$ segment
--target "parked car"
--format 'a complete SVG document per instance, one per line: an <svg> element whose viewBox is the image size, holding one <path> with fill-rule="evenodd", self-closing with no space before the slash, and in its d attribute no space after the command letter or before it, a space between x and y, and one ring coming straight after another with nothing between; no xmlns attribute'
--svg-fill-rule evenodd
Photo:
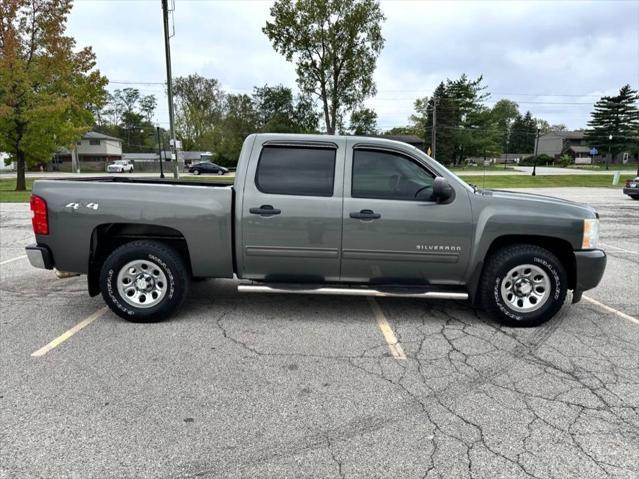
<svg viewBox="0 0 639 479"><path fill-rule="evenodd" d="M228 173L228 169L224 167L215 164L209 161L205 161L194 164L190 166L188 171L193 174L198 175L202 173L214 173L220 175Z"/></svg>
<svg viewBox="0 0 639 479"><path fill-rule="evenodd" d="M107 165L107 172L112 173L124 173L126 172L131 173L134 171L134 167L132 163L128 160L117 160Z"/></svg>
<svg viewBox="0 0 639 479"><path fill-rule="evenodd" d="M623 189L623 193L630 196L633 200L639 200L639 175L637 177L631 180L626 180L625 185Z"/></svg>
<svg viewBox="0 0 639 479"><path fill-rule="evenodd" d="M25 249L32 266L87 274L89 295L100 294L115 313L130 321L146 322L163 319L176 311L186 296L192 278L240 278L240 292L326 294L467 300L484 308L502 323L513 326L535 326L553 317L563 305L569 289L574 303L580 300L583 291L594 288L603 277L607 256L598 246L599 218L592 206L531 194L473 188L423 152L407 144L382 138L283 134L256 134L248 136L242 147L234 185L117 177L35 180L31 205L36 243Z"/></svg>

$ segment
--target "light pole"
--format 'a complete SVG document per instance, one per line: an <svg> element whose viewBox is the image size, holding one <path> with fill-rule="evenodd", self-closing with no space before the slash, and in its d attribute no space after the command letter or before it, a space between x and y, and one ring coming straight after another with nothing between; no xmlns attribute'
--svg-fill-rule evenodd
<svg viewBox="0 0 639 479"><path fill-rule="evenodd" d="M609 146L608 157L607 155L606 160L605 167L606 165L606 170L609 170L609 157L611 161L612 160L611 147L613 136L611 133L608 138L609 140Z"/></svg>
<svg viewBox="0 0 639 479"><path fill-rule="evenodd" d="M162 146L160 140L160 128L158 125L156 128L157 136L158 150L160 169L160 178L164 179L165 177L163 170L163 166L162 151Z"/></svg>
<svg viewBox="0 0 639 479"><path fill-rule="evenodd" d="M163 12L164 40L165 44L165 56L167 76L167 92L169 113L170 147L172 156L173 172L174 179L179 179L177 151L177 145L174 124L174 110L173 103L172 80L171 66L170 43L168 13L169 13L167 0L161 0Z"/></svg>
<svg viewBox="0 0 639 479"><path fill-rule="evenodd" d="M540 128L537 128L537 132L535 145L534 158L533 162L534 164L532 174L532 176L536 176L536 166L538 150L538 144L539 140Z"/></svg>
<svg viewBox="0 0 639 479"><path fill-rule="evenodd" d="M508 156L509 143L509 139L507 136L506 141L506 148L504 164L504 170L508 169L507 168Z"/></svg>

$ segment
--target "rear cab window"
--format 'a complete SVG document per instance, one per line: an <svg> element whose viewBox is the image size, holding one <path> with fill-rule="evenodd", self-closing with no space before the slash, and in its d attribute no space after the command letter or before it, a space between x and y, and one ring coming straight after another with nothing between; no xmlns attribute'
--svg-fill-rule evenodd
<svg viewBox="0 0 639 479"><path fill-rule="evenodd" d="M319 196L328 197L333 196L335 177L336 150L332 148L321 148L289 146L264 146L258 162L255 178L255 184L260 192L270 194L305 196Z"/></svg>

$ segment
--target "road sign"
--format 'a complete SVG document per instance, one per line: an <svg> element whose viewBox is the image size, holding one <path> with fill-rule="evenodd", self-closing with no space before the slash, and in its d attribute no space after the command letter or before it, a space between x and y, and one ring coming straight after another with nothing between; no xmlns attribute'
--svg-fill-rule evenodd
<svg viewBox="0 0 639 479"><path fill-rule="evenodd" d="M594 156L598 155L599 152L598 151L594 146L590 151L591 156Z"/></svg>

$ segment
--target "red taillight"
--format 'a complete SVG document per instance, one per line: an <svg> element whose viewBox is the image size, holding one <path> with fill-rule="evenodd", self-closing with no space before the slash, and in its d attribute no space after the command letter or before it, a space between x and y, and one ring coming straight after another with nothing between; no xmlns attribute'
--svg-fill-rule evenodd
<svg viewBox="0 0 639 479"><path fill-rule="evenodd" d="M33 230L36 235L49 235L47 205L44 199L36 195L31 195L30 203L30 207L32 214L32 224Z"/></svg>

